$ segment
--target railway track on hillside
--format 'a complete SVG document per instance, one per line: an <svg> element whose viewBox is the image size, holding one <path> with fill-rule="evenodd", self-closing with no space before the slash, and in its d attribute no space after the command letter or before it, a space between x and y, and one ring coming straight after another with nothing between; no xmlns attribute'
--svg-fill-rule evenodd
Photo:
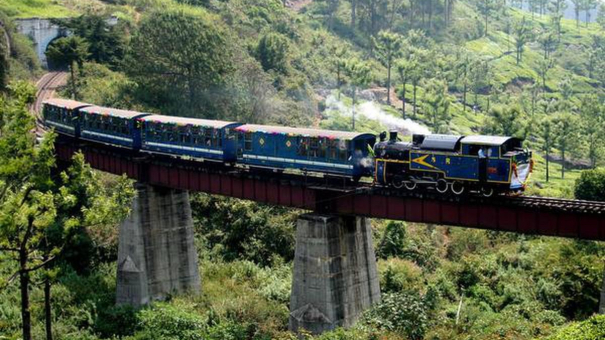
<svg viewBox="0 0 605 340"><path fill-rule="evenodd" d="M42 104L44 101L54 97L56 90L62 86L66 84L68 76L68 72L49 72L42 76L36 85L37 89L36 98L35 102L33 106L33 110L38 118L42 108Z"/></svg>

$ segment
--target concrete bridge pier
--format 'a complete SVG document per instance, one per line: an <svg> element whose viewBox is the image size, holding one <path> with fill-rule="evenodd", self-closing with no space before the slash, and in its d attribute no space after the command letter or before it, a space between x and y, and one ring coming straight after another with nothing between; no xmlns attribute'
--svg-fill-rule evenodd
<svg viewBox="0 0 605 340"><path fill-rule="evenodd" d="M316 334L339 327L350 327L355 323L365 309L380 301L380 289L372 238L370 220L367 218L312 214L301 215L297 223L295 256L290 308L289 329L295 332L304 329Z"/></svg>
<svg viewBox="0 0 605 340"><path fill-rule="evenodd" d="M119 238L116 303L140 306L155 300L164 299L169 293L192 292L201 292L201 281L198 268L197 253L194 245L193 226L188 191L161 188L143 184L136 184L137 196L134 200L131 215L120 225Z"/></svg>

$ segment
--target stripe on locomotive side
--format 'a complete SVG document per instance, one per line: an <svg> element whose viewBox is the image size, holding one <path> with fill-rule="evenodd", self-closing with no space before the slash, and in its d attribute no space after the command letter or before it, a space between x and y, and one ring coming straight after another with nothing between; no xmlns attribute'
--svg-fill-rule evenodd
<svg viewBox="0 0 605 340"><path fill-rule="evenodd" d="M332 163L312 161L288 158L284 158L267 156L262 156L256 155L244 154L242 158L273 161L282 162L286 162L298 164L311 165L315 165L329 167L345 169L353 169L353 165L338 164Z"/></svg>

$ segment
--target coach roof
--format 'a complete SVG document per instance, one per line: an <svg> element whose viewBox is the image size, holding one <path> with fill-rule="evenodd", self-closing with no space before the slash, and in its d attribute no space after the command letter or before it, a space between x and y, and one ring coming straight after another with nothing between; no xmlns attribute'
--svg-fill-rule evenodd
<svg viewBox="0 0 605 340"><path fill-rule="evenodd" d="M139 117L143 115L150 115L147 113L143 113L135 111L125 110L96 106L90 106L84 108L80 110L81 112L94 114L103 115L128 119Z"/></svg>
<svg viewBox="0 0 605 340"><path fill-rule="evenodd" d="M84 103L69 99L55 98L47 100L43 102L43 104L47 104L64 108L71 110L87 106L91 106L91 104Z"/></svg>
<svg viewBox="0 0 605 340"><path fill-rule="evenodd" d="M323 137L332 139L351 140L361 137L375 137L375 135L367 133L350 132L342 131L327 130L303 128L297 128L277 126L246 124L236 128L237 131L248 132L255 132L271 134L282 134L295 136L314 137Z"/></svg>
<svg viewBox="0 0 605 340"><path fill-rule="evenodd" d="M217 120L212 120L192 118L171 116L163 115L152 114L141 118L142 121L163 124L169 124L183 126L189 125L194 126L212 127L217 129L229 127L233 127L242 124L240 123Z"/></svg>

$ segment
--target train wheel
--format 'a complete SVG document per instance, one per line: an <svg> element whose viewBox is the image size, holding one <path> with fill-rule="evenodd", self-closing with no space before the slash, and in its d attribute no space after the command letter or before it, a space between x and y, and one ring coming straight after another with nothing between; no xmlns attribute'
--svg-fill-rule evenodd
<svg viewBox="0 0 605 340"><path fill-rule="evenodd" d="M403 177L399 176L394 176L391 183L396 189L401 189L404 185L405 181L404 183Z"/></svg>
<svg viewBox="0 0 605 340"><path fill-rule="evenodd" d="M412 191L416 189L417 185L417 183L410 179L409 181L405 181L404 184L405 188L410 191Z"/></svg>
<svg viewBox="0 0 605 340"><path fill-rule="evenodd" d="M494 194L494 189L491 187L487 187L485 186L481 188L481 193L484 197L488 197L488 198L493 196Z"/></svg>
<svg viewBox="0 0 605 340"><path fill-rule="evenodd" d="M462 195L464 192L465 191L465 187L463 183L459 181L456 181L451 184L451 191L456 195Z"/></svg>
<svg viewBox="0 0 605 340"><path fill-rule="evenodd" d="M444 179L442 178L437 181L436 187L435 187L438 192L443 194L443 193L447 192L448 188L448 182Z"/></svg>

